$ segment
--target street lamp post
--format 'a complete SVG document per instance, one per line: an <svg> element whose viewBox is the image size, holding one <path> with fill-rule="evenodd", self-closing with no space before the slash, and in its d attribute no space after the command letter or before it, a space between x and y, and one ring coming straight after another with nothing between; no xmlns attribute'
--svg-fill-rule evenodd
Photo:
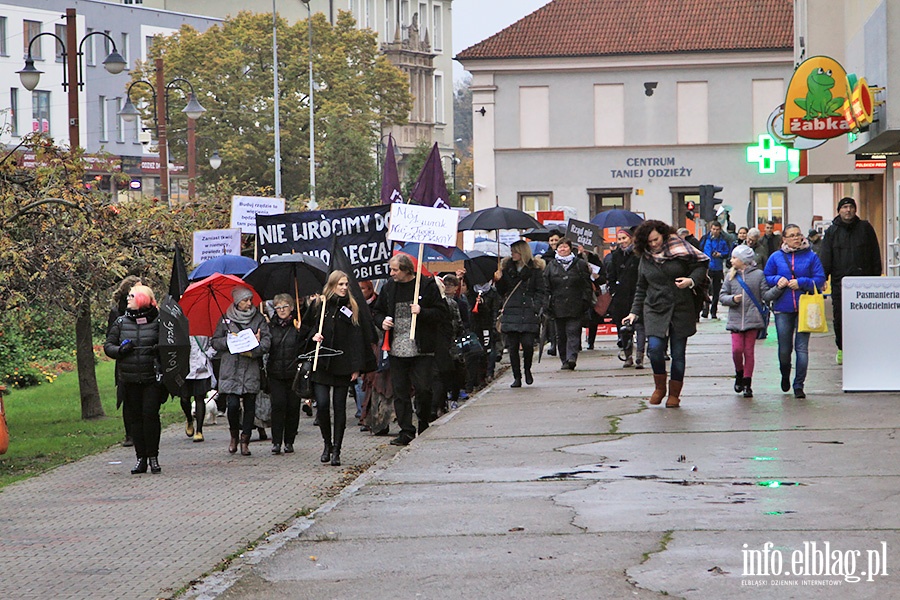
<svg viewBox="0 0 900 600"><path fill-rule="evenodd" d="M168 83L164 83L164 64L162 58L156 58L155 62L156 74L156 86L145 80L140 80L132 82L127 89L125 106L117 113L126 121L133 122L140 114L130 98L131 89L136 85L141 84L148 86L153 94L155 110L155 119L157 128L160 174L160 191L161 201L169 205L169 181L167 138L168 108L168 91L174 87L181 89L178 84L183 83L189 87L188 104L182 110L188 118L188 155L192 156L191 147L193 143L193 130L191 122L201 117L206 111L198 101L192 84L184 78L178 77Z"/></svg>
<svg viewBox="0 0 900 600"><path fill-rule="evenodd" d="M273 8L272 14L273 18L273 86L274 108L274 116L275 154L274 158L275 164L275 194L278 199L282 197L281 147L280 130L279 99L278 64L277 29L276 0L272 0Z"/></svg>
<svg viewBox="0 0 900 600"><path fill-rule="evenodd" d="M313 32L311 18L311 13L310 0L300 0L306 5L308 12L309 54L309 113L310 125L309 123L310 137L310 206L316 206L316 180L315 173L316 169L315 154L314 111L314 89L313 66Z"/></svg>
<svg viewBox="0 0 900 600"><path fill-rule="evenodd" d="M42 36L51 36L61 45L64 64L62 88L68 92L69 142L71 150L80 145L79 109L78 104L78 91L84 88L82 59L84 42L93 35L101 35L111 43L112 51L103 62L104 68L112 75L121 73L128 64L118 52L114 40L106 33L97 31L86 34L78 42L76 10L70 7L66 12L66 41L51 32L42 32L32 38L29 43L24 68L18 72L22 85L29 91L33 91L38 85L42 71L35 68L32 50L33 43ZM71 51L77 47L77 52Z"/></svg>

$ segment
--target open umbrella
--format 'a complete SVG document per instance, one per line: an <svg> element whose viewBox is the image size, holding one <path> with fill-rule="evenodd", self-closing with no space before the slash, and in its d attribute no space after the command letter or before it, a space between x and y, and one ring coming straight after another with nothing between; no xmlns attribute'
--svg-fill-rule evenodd
<svg viewBox="0 0 900 600"><path fill-rule="evenodd" d="M423 251L423 262L454 262L467 260L468 256L457 247L447 248L426 244ZM411 242L398 249L398 251L416 258L418 257L419 243Z"/></svg>
<svg viewBox="0 0 900 600"><path fill-rule="evenodd" d="M233 301L231 291L237 286L249 288L253 293L253 304L258 306L262 301L258 293L242 279L233 275L217 273L190 285L180 299L179 303L189 322L189 330L191 335L201 335L210 337L214 334L217 324Z"/></svg>
<svg viewBox="0 0 900 600"><path fill-rule="evenodd" d="M190 345L189 322L181 307L171 295L167 295L159 306L159 337L158 341L160 361L162 370L162 381L172 395L178 394L190 369Z"/></svg>
<svg viewBox="0 0 900 600"><path fill-rule="evenodd" d="M644 220L644 218L633 212L621 209L613 209L601 212L593 217L590 222L603 229L615 227L633 227L641 224Z"/></svg>
<svg viewBox="0 0 900 600"><path fill-rule="evenodd" d="M296 254L273 256L245 275L244 280L258 291L265 299L272 299L276 294L283 293L300 297L321 292L329 272L328 266L320 259L311 255L295 253Z"/></svg>
<svg viewBox="0 0 900 600"><path fill-rule="evenodd" d="M251 258L238 255L230 255L226 254L200 263L189 275L190 280L198 280L216 273L235 275L242 276L252 270L257 266L257 262Z"/></svg>
<svg viewBox="0 0 900 600"><path fill-rule="evenodd" d="M173 297L176 303L190 283L186 269L182 249L180 244L176 244L171 273L169 289L169 295Z"/></svg>
<svg viewBox="0 0 900 600"><path fill-rule="evenodd" d="M493 239L485 238L476 238L472 249L469 253L471 256L471 252L476 251L491 255L496 258L498 256L503 257L510 256L511 250L509 245Z"/></svg>
<svg viewBox="0 0 900 600"><path fill-rule="evenodd" d="M471 285L480 285L492 280L494 273L497 269L497 258L495 254L478 251L470 251L468 260L465 261L466 276Z"/></svg>
<svg viewBox="0 0 900 600"><path fill-rule="evenodd" d="M458 231L473 230L523 229L542 228L541 223L523 211L500 206L495 206L472 213L461 220L458 225Z"/></svg>
<svg viewBox="0 0 900 600"><path fill-rule="evenodd" d="M531 241L539 242L547 242L551 234L551 231L545 228L541 227L542 228L533 228L527 230L522 233L522 237L527 239Z"/></svg>

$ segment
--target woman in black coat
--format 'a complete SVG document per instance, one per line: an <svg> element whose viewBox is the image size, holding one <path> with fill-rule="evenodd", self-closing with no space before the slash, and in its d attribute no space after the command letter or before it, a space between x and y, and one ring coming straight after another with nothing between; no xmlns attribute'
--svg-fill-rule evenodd
<svg viewBox="0 0 900 600"><path fill-rule="evenodd" d="M307 322L301 322L297 316L294 299L288 294L278 294L273 299L275 314L270 320L269 327L271 342L266 370L268 378L272 412L272 454L280 454L283 440L285 453L294 453L293 445L299 427L301 399L291 387L297 372L298 356L303 352L310 333L310 328Z"/></svg>
<svg viewBox="0 0 900 600"><path fill-rule="evenodd" d="M510 359L514 380L510 387L519 388L522 384L522 368L519 352L521 348L525 379L526 384L530 385L534 382L531 370L535 341L540 329L540 317L545 295L545 286L543 275L545 264L541 258L533 256L529 244L522 239L511 244L511 256L503 260L500 270L494 274L497 291L504 299L501 308L500 322Z"/></svg>
<svg viewBox="0 0 900 600"><path fill-rule="evenodd" d="M634 253L633 233L626 229L620 229L617 233L617 248L610 253L608 273L608 284L613 297L609 307L609 314L620 331L622 327L622 321L628 314L632 306L637 284L640 256ZM642 321L638 320L634 325L634 333L636 337L637 351L632 359L632 353L634 346L630 335L620 335L618 343L625 361L623 367L629 367L633 366L637 369L643 369L643 358L646 342L645 328Z"/></svg>
<svg viewBox="0 0 900 600"><path fill-rule="evenodd" d="M687 339L695 333L701 299L693 288L706 289L709 258L688 242L677 235L672 227L662 221L650 220L641 224L634 232L635 251L641 255L636 292L630 313L623 319L623 323L633 323L640 315L643 319L649 341L648 353L654 374L655 390L649 399L649 404L659 404L666 395L666 346L670 346L671 370L666 407L679 407L684 376Z"/></svg>
<svg viewBox="0 0 900 600"><path fill-rule="evenodd" d="M346 422L346 407L349 388L357 379L364 364L363 354L366 350L359 317L360 308L349 291L349 278L343 271L333 271L328 278L321 297L311 306L307 320L313 327L322 327L309 339L321 344L318 363L311 375L316 400L318 421L324 442L324 449L319 461L340 467L340 455ZM333 435L329 408L333 402L334 428ZM324 320L322 316L322 297L325 301ZM331 349L340 353L331 353Z"/></svg>
<svg viewBox="0 0 900 600"><path fill-rule="evenodd" d="M124 314L116 319L108 329L104 350L107 356L116 360L116 369L119 384L123 392L123 415L128 424L133 439L137 462L130 472L134 474L147 473L148 463L153 474L162 473L158 460L161 427L159 413L161 401L166 393L157 379L159 329L157 304L153 291L148 287L140 285L131 288L127 296L127 302Z"/></svg>
<svg viewBox="0 0 900 600"><path fill-rule="evenodd" d="M557 336L557 349L563 370L574 370L581 347L581 333L582 323L588 310L592 310L592 283L588 263L573 253L573 243L564 237L557 245L555 258L547 264L543 275L548 295L545 301L545 309L551 318L555 319Z"/></svg>

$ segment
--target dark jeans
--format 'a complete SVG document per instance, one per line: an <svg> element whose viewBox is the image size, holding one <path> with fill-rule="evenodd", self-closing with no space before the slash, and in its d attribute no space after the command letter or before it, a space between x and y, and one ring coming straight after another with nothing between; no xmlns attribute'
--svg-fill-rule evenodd
<svg viewBox="0 0 900 600"><path fill-rule="evenodd" d="M573 362L577 362L578 354L581 349L581 317L575 318L559 318L555 319L557 340L557 350L560 361L564 364L569 361Z"/></svg>
<svg viewBox="0 0 900 600"><path fill-rule="evenodd" d="M707 272L711 281L711 287L710 292L711 300L703 309L703 317L708 315L714 318L717 316L717 311L719 300L719 296L723 284L724 276L724 271L715 271L711 270Z"/></svg>
<svg viewBox="0 0 900 600"><path fill-rule="evenodd" d="M390 372L394 398L394 408L398 424L401 430L401 436L412 439L416 436L417 430L412 421L413 407L411 395L411 389L415 387L416 399L415 409L418 423L418 434L427 430L430 413L431 394L431 381L433 374L433 355L421 355L414 357L390 357Z"/></svg>
<svg viewBox="0 0 900 600"><path fill-rule="evenodd" d="M778 344L779 365L789 370L791 364L792 352L796 351L796 363L793 389L803 389L807 372L809 359L808 348L810 334L797 331L798 321L798 313L783 313L775 312L775 320Z"/></svg>
<svg viewBox="0 0 900 600"><path fill-rule="evenodd" d="M158 456L161 430L159 412L162 393L156 384L125 383L120 381L119 385L123 391L123 417L128 424L127 430L130 430L134 445L137 458Z"/></svg>
<svg viewBox="0 0 900 600"><path fill-rule="evenodd" d="M269 383L270 389L272 441L274 445L281 445L282 441L287 444L294 444L299 425L301 400L292 388L293 381L289 379L280 379L269 377Z"/></svg>
<svg viewBox="0 0 900 600"><path fill-rule="evenodd" d="M327 444L332 444L337 450L341 448L347 421L346 410L349 386L331 386L314 382L313 389L316 401L318 422L323 439ZM334 421L333 436L332 429L330 407L333 403Z"/></svg>
<svg viewBox="0 0 900 600"><path fill-rule="evenodd" d="M662 374L666 374L666 365L665 357L667 345L670 347L671 367L671 372L670 379L674 381L683 381L686 367L686 360L685 355L686 351L687 337L676 338L676 337L663 338L655 336L648 336L648 355L650 359L652 370L655 375Z"/></svg>
<svg viewBox="0 0 900 600"><path fill-rule="evenodd" d="M837 348L842 350L842 280L836 281L832 280L831 292L833 313L833 318L835 341Z"/></svg>
<svg viewBox="0 0 900 600"><path fill-rule="evenodd" d="M228 424L231 430L240 430L240 433L249 437L253 431L254 425L256 398L256 394L246 394L242 395L230 394L225 394L226 400Z"/></svg>
<svg viewBox="0 0 900 600"><path fill-rule="evenodd" d="M505 334L507 348L509 355L511 368L515 379L521 379L522 374L520 361L519 348L521 347L525 371L530 372L532 364L533 358L535 338L535 334L530 332L526 333L520 332L509 332Z"/></svg>
<svg viewBox="0 0 900 600"><path fill-rule="evenodd" d="M603 319L592 307L589 312L590 314L590 320L588 328L587 339L588 347L593 349L597 333L598 325L603 322Z"/></svg>

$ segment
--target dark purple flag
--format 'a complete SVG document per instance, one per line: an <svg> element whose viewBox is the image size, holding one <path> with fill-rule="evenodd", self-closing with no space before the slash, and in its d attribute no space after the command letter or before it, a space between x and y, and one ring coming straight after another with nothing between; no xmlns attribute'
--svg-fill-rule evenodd
<svg viewBox="0 0 900 600"><path fill-rule="evenodd" d="M441 159L437 143L435 143L426 161L422 171L412 191L410 200L424 206L449 209L449 193L446 186Z"/></svg>
<svg viewBox="0 0 900 600"><path fill-rule="evenodd" d="M390 204L396 202L403 203L403 198L400 189L400 183L393 142L393 137L389 136L387 148L385 155L382 178L381 197L382 204Z"/></svg>

